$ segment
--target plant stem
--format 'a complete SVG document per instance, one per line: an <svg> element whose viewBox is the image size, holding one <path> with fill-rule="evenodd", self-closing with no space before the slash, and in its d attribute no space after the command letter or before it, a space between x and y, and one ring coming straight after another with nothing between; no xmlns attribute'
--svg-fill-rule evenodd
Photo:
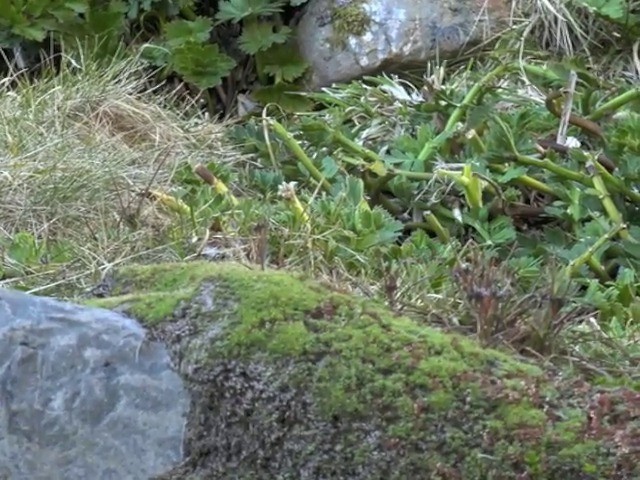
<svg viewBox="0 0 640 480"><path fill-rule="evenodd" d="M418 156L418 160L424 163L431 159L431 158L444 143L455 131L457 124L461 121L469 106L471 106L482 93L489 83L499 76L513 68L511 64L502 64L487 74L471 88L460 104L456 108L450 116L442 132L425 144Z"/></svg>
<svg viewBox="0 0 640 480"><path fill-rule="evenodd" d="M550 187L544 183L528 175L520 175L512 181L521 185L546 194L556 197L560 196ZM502 174L506 173L508 169L506 166L497 164L489 164L488 167L492 171L501 173Z"/></svg>
<svg viewBox="0 0 640 480"><path fill-rule="evenodd" d="M579 268L586 263L597 273L606 271L594 257L595 253L608 242L612 240L622 229L626 229L628 227L623 223L613 226L609 231L602 236L582 254L573 260L567 265L566 270L569 277L573 277Z"/></svg>
<svg viewBox="0 0 640 480"><path fill-rule="evenodd" d="M604 117L608 114L618 109L627 103L640 98L640 87L636 87L618 96L602 105L591 113L587 118L592 121L596 121Z"/></svg>
<svg viewBox="0 0 640 480"><path fill-rule="evenodd" d="M597 163L591 159L587 165L587 169L591 174L593 184L599 195L599 198L606 212L614 225L619 225L624 223L624 220L620 212L613 201L609 192L600 174L593 164ZM631 238L627 229L625 228L619 231L620 238L624 240L630 240Z"/></svg>
<svg viewBox="0 0 640 480"><path fill-rule="evenodd" d="M592 185L591 179L585 174L567 169L558 165L547 159L538 159L517 153L513 155L515 161L523 165L532 166L546 170L566 179L571 180L589 187L593 186Z"/></svg>
<svg viewBox="0 0 640 480"><path fill-rule="evenodd" d="M443 226L435 215L430 211L424 212L425 221L432 231L434 231L440 240L444 243L448 243L450 240L450 235L447 229Z"/></svg>
<svg viewBox="0 0 640 480"><path fill-rule="evenodd" d="M315 166L310 158L306 154L295 139L277 120L271 118L267 120L268 123L276 134L285 144L314 179L320 184L326 192L329 192L331 188L330 184L322 174Z"/></svg>
<svg viewBox="0 0 640 480"><path fill-rule="evenodd" d="M331 129L329 126L325 125L325 130L331 134L336 141L349 150L353 153L363 158L373 162L379 162L383 163L381 157L374 152L361 145L350 139L340 132L341 131Z"/></svg>

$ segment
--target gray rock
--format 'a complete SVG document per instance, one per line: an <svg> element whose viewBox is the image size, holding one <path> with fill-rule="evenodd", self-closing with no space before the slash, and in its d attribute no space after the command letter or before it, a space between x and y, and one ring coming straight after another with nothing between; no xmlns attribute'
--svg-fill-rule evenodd
<svg viewBox="0 0 640 480"><path fill-rule="evenodd" d="M164 345L147 340L145 329L132 320L112 311L84 307L18 292L0 289L0 477L15 480L63 479L68 480L146 479L180 462L189 397L181 379L173 370Z"/></svg>
<svg viewBox="0 0 640 480"><path fill-rule="evenodd" d="M310 86L320 87L377 73L383 70L401 70L422 65L429 59L449 57L487 38L488 34L494 34L509 16L509 0L311 0L297 27L298 44L303 58L311 65Z"/></svg>

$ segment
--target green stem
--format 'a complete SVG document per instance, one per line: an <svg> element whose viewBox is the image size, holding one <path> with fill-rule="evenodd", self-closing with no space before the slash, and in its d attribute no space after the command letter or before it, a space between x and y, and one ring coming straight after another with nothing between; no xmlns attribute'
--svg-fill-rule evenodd
<svg viewBox="0 0 640 480"><path fill-rule="evenodd" d="M604 117L611 112L615 111L627 103L640 98L640 87L636 87L605 103L591 113L587 118L592 121L596 121Z"/></svg>
<svg viewBox="0 0 640 480"><path fill-rule="evenodd" d="M390 169L390 172L395 175L404 177L410 180L422 181L426 181L430 180L434 177L434 173L430 172L414 172L405 170L395 169Z"/></svg>
<svg viewBox="0 0 640 480"><path fill-rule="evenodd" d="M336 141L349 150L353 153L363 158L373 162L379 162L383 163L382 158L374 152L361 145L350 139L343 134L337 130L333 130L328 126L324 126L325 130L331 134Z"/></svg>
<svg viewBox="0 0 640 480"><path fill-rule="evenodd" d="M554 190L542 182L534 178L527 175L521 175L513 180L514 182L526 187L557 197L559 197ZM476 130L472 130L467 135L467 140L477 155L483 155L487 153L487 149L482 139ZM488 167L491 171L496 171L503 174L507 172L508 168L503 165L493 164L489 164Z"/></svg>
<svg viewBox="0 0 640 480"><path fill-rule="evenodd" d="M616 191L623 194L630 200L635 202L640 203L640 194L630 189L618 178L614 176L605 168L599 162L595 162L594 165L597 170L599 174L606 183L614 187Z"/></svg>
<svg viewBox="0 0 640 480"><path fill-rule="evenodd" d="M427 162L442 146L445 142L455 131L456 126L462 119L467 110L483 92L490 82L492 82L495 78L512 69L514 67L509 64L502 64L487 74L471 88L461 103L456 108L450 116L443 131L434 138L425 144L418 156L418 160L422 162Z"/></svg>
<svg viewBox="0 0 640 480"><path fill-rule="evenodd" d="M567 169L556 164L548 159L538 159L517 153L513 155L515 162L525 165L537 167L551 172L563 178L577 182L589 187L593 186L592 185L591 179L585 174Z"/></svg>
<svg viewBox="0 0 640 480"><path fill-rule="evenodd" d="M609 231L602 236L582 254L570 262L565 269L569 277L573 277L579 268L586 263L597 273L604 271L604 269L594 256L596 252L608 242L612 240L623 229L627 228L625 224L616 224Z"/></svg>
<svg viewBox="0 0 640 480"><path fill-rule="evenodd" d="M390 199L383 195L380 195L378 200L379 200L380 205L381 205L388 211L392 214L398 216L402 213L402 209L400 208L395 204Z"/></svg>
<svg viewBox="0 0 640 480"><path fill-rule="evenodd" d="M614 225L619 225L623 224L624 220L620 212L613 201L611 196L599 172L595 167L595 163L592 159L587 165L588 172L590 171L594 188L598 191L599 197L604 209ZM625 228L619 231L620 238L624 240L630 240L630 236L628 230Z"/></svg>
<svg viewBox="0 0 640 480"><path fill-rule="evenodd" d="M330 184L322 174L315 166L310 158L306 154L292 135L277 121L271 118L267 120L269 124L278 137L282 140L289 149L296 157L313 178L323 187L326 192L329 192L331 188Z"/></svg>
<svg viewBox="0 0 640 480"><path fill-rule="evenodd" d="M561 80L559 76L551 70L540 66L527 64L524 64L520 66L527 74L541 77L546 79L550 81L556 81Z"/></svg>
<svg viewBox="0 0 640 480"><path fill-rule="evenodd" d="M424 213L425 222L431 230L435 232L439 239L444 243L448 243L450 240L450 235L447 229L443 226L435 215L430 211Z"/></svg>
<svg viewBox="0 0 640 480"><path fill-rule="evenodd" d="M544 183L528 175L522 175L512 180L513 182L532 189L558 198L559 196L553 189ZM494 164L489 164L488 167L491 170L503 174L507 172L508 168L502 165Z"/></svg>
<svg viewBox="0 0 640 480"><path fill-rule="evenodd" d="M197 19L197 16L193 10L193 9L187 6L185 6L180 9L180 13L183 17L187 19L187 20L194 21Z"/></svg>
<svg viewBox="0 0 640 480"><path fill-rule="evenodd" d="M593 257L589 257L586 262L589 267L596 275L602 282L606 282L611 280L611 279L603 265L599 261Z"/></svg>

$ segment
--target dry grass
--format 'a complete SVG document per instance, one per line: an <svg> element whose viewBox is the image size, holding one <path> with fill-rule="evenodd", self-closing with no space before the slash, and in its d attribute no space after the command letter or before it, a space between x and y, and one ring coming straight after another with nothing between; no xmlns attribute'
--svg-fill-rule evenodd
<svg viewBox="0 0 640 480"><path fill-rule="evenodd" d="M511 0L511 14L510 23L518 39L521 56L526 56L527 44L538 51L546 51L555 56L568 57L579 55L589 61L591 66L605 77L614 78L621 75L635 79L640 78L640 73L631 43L636 40L626 38L621 30L614 24L599 17L576 0ZM606 52L603 62L602 52ZM616 58L610 58L615 52Z"/></svg>
<svg viewBox="0 0 640 480"><path fill-rule="evenodd" d="M25 280L22 275L51 276L51 284L72 280L83 282L116 263L141 256L163 259L175 257L176 252L171 243L184 241L175 234L175 222L144 200L140 194L148 188L171 192L173 174L183 163L232 162L241 157L225 140L225 126L208 121L196 113L189 120L172 108L172 96L148 90L144 69L138 61L122 57L106 65L83 58L64 58L61 73L35 82L20 81L16 88L15 78L6 79L0 86L0 200L0 265L6 273L0 284L9 286L19 284ZM65 257L74 259L62 266L51 263L56 259L40 258L41 266L12 265L7 251L18 233L30 233L38 245L65 244ZM13 267L13 275L7 275L7 267Z"/></svg>

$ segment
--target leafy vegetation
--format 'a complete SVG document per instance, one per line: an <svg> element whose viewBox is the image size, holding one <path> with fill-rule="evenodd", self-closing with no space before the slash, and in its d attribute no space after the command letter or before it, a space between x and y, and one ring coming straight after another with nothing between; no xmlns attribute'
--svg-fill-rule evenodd
<svg viewBox="0 0 640 480"><path fill-rule="evenodd" d="M103 2L46 0L5 5L3 44L19 49L55 37L66 55L33 81L15 72L0 87L0 117L6 129L0 134L0 273L3 285L51 294L70 295L91 287L105 273L122 263L201 258L233 258L262 267L302 269L340 288L383 299L395 309L427 322L478 336L484 344L497 345L525 354L565 360L601 381L637 381L639 301L640 243L638 176L640 165L639 66L615 56L599 49L600 67L589 54L558 61L510 37L500 42L496 55L431 66L424 78L383 75L310 93L293 84L305 73L305 65L292 52L292 30L283 19L288 8L301 6L301 1L227 0L210 7L198 3L159 1ZM232 104L232 78L250 59L255 66L256 98L269 107L242 122L211 124L216 99ZM635 32L638 14L629 2L572 1L558 3L588 17L567 23L590 27L601 17L624 32ZM163 80L179 76L193 93L190 100L155 86L157 72ZM549 27L555 16L540 17L540 4L532 1L539 15L529 24ZM102 41L89 43L83 35L102 31ZM201 111L194 97L206 99L208 112Z"/></svg>
<svg viewBox="0 0 640 480"><path fill-rule="evenodd" d="M75 51L78 45L95 44L98 38L100 57L111 58L125 44L157 70L156 81L177 77L187 85L189 90L202 97L211 115L237 113L236 101L239 94L250 91L254 100L265 105L273 101L289 111L310 107L294 94L301 90L308 66L298 54L292 20L309 0L218 0L210 3L193 0L112 0L99 2L94 0L4 0L0 5L5 13L0 20L0 47L5 51L4 60L13 57L9 70L21 70L35 64L43 53L49 60L55 59L57 50ZM513 18L523 39L534 39L533 45L543 48L551 47L561 53L570 54L579 49L588 53L596 47L628 45L637 39L639 15L633 2L626 0L539 0L516 2L514 10L521 19ZM336 30L353 28L348 9L337 9L332 15Z"/></svg>
<svg viewBox="0 0 640 480"><path fill-rule="evenodd" d="M598 440L625 455L617 460L630 472L635 468L633 442L636 437L640 317L640 192L640 100L638 47L618 40L637 31L637 13L630 2L585 0L526 2L534 9L529 21L496 43L495 53L426 66L417 76L384 74L308 93L298 84L307 67L292 52L293 31L283 18L303 1L232 0L213 3L158 1L104 2L45 0L4 4L1 43L27 58L50 41L64 54L44 63L37 75L25 76L17 59L0 89L0 286L69 298L95 293L105 275L127 264L142 275L139 284L155 290L133 309L154 323L193 292L174 287L209 270L205 261L174 270L172 261L232 259L252 269L269 269L245 292L251 306L230 345L244 352L299 354L323 332L322 351L333 359L336 347L353 364L331 361L325 371L327 405L343 410L362 408L353 398L383 400L385 411L419 414L410 426L400 423L389 431L399 438L414 439L415 425L424 433L445 423L454 432L443 462L434 456L433 469L470 459L466 466L476 470L473 442L480 437L494 444L494 459L511 458L513 469L543 478L552 470L611 475L610 464L599 464ZM281 323L272 337L254 331L255 322L282 316L282 308L264 308L264 300L281 297L307 305L320 328L311 336L296 324ZM498 378L494 371L497 354L493 347L549 364L547 387L528 376ZM313 296L289 283L269 284L278 268L307 273L336 290L355 293L355 298L313 289ZM212 123L211 114L232 112L237 92L247 90L265 107L258 114ZM409 395L413 386L436 380L450 386L430 394L438 415L425 415ZM377 301L385 302L397 315L383 314L400 338L351 312L377 312ZM470 410L468 394L480 385L505 408L496 409L482 397ZM413 349L417 321L425 326L425 345L436 343L434 351ZM440 341L440 330L459 332L478 341L452 340ZM364 383L353 385L354 371ZM424 461L421 446L416 465Z"/></svg>
<svg viewBox="0 0 640 480"><path fill-rule="evenodd" d="M229 95L234 96L241 90L251 87L251 77L241 78L241 85L224 95L223 81L234 85L237 72L246 70L248 62L254 65L253 72L261 86L254 92L257 97L270 100L287 98L288 91L299 89L292 83L305 73L307 66L297 53L291 27L283 22L288 10L301 7L307 0L221 0L213 3L188 0L169 1L147 0L96 2L89 0L41 0L37 2L26 2L11 0L6 4L8 14L0 20L0 46L12 47L18 68L23 68L28 65L25 57L32 56L47 39L69 50L74 48L77 41L95 43L93 38L100 38L100 56L107 57L114 55L123 43L142 53L142 58L157 69L160 81L175 75L188 84L191 89L204 95L209 104L211 114L232 108ZM219 105L215 103L212 91L218 91Z"/></svg>

